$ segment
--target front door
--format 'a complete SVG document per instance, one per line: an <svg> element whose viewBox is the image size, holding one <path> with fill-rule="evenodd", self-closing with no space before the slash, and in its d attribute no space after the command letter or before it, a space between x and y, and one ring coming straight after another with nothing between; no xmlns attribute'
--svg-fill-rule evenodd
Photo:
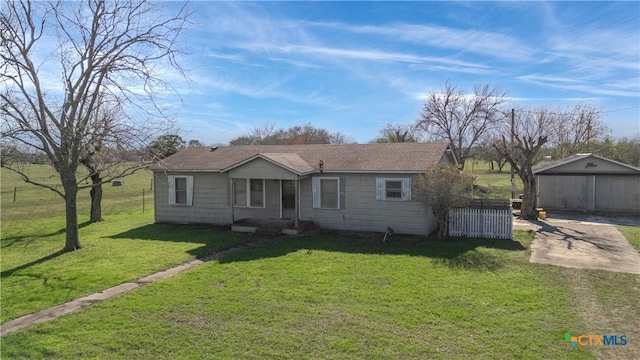
<svg viewBox="0 0 640 360"><path fill-rule="evenodd" d="M282 219L295 219L295 185L294 181L290 180L282 180L282 192L281 190L282 198Z"/></svg>

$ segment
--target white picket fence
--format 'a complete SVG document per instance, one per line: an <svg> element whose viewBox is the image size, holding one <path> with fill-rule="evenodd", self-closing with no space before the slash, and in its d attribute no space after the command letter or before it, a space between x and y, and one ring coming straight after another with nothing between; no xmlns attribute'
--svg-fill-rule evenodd
<svg viewBox="0 0 640 360"><path fill-rule="evenodd" d="M449 235L455 237L468 237L498 239L512 239L513 217L511 209L488 209L466 208L456 208L449 211Z"/></svg>

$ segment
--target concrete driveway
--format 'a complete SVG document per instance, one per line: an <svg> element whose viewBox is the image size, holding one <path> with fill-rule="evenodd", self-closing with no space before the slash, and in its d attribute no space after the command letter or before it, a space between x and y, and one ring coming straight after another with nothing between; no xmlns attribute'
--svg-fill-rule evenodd
<svg viewBox="0 0 640 360"><path fill-rule="evenodd" d="M532 252L530 262L574 268L586 268L640 274L640 254L612 224L620 224L619 219L612 218L609 222L606 217L596 217L595 221L582 214L562 214L557 216L551 215L547 220L532 222L514 221L514 229L532 229L537 232L531 247ZM631 221L623 224L632 226L637 225Z"/></svg>

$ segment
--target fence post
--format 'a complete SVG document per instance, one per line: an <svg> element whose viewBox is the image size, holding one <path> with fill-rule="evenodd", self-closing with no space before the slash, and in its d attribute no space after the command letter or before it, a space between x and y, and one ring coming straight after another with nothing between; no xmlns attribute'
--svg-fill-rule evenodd
<svg viewBox="0 0 640 360"><path fill-rule="evenodd" d="M144 215L145 211L145 190L143 187L142 196L142 212Z"/></svg>
<svg viewBox="0 0 640 360"><path fill-rule="evenodd" d="M13 203L15 203L16 202L17 188L18 187L14 187L13 196Z"/></svg>

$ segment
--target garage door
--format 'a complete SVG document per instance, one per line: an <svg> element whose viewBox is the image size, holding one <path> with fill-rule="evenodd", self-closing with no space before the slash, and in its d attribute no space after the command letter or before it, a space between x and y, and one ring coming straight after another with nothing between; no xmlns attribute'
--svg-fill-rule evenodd
<svg viewBox="0 0 640 360"><path fill-rule="evenodd" d="M598 175L596 178L596 190L595 209L603 211L625 211L640 212L640 177L636 176L624 176Z"/></svg>
<svg viewBox="0 0 640 360"><path fill-rule="evenodd" d="M538 206L548 209L563 209L582 210L587 209L588 189L586 176L561 176L557 175L551 176L544 176L542 175L538 177L539 184L538 185Z"/></svg>

